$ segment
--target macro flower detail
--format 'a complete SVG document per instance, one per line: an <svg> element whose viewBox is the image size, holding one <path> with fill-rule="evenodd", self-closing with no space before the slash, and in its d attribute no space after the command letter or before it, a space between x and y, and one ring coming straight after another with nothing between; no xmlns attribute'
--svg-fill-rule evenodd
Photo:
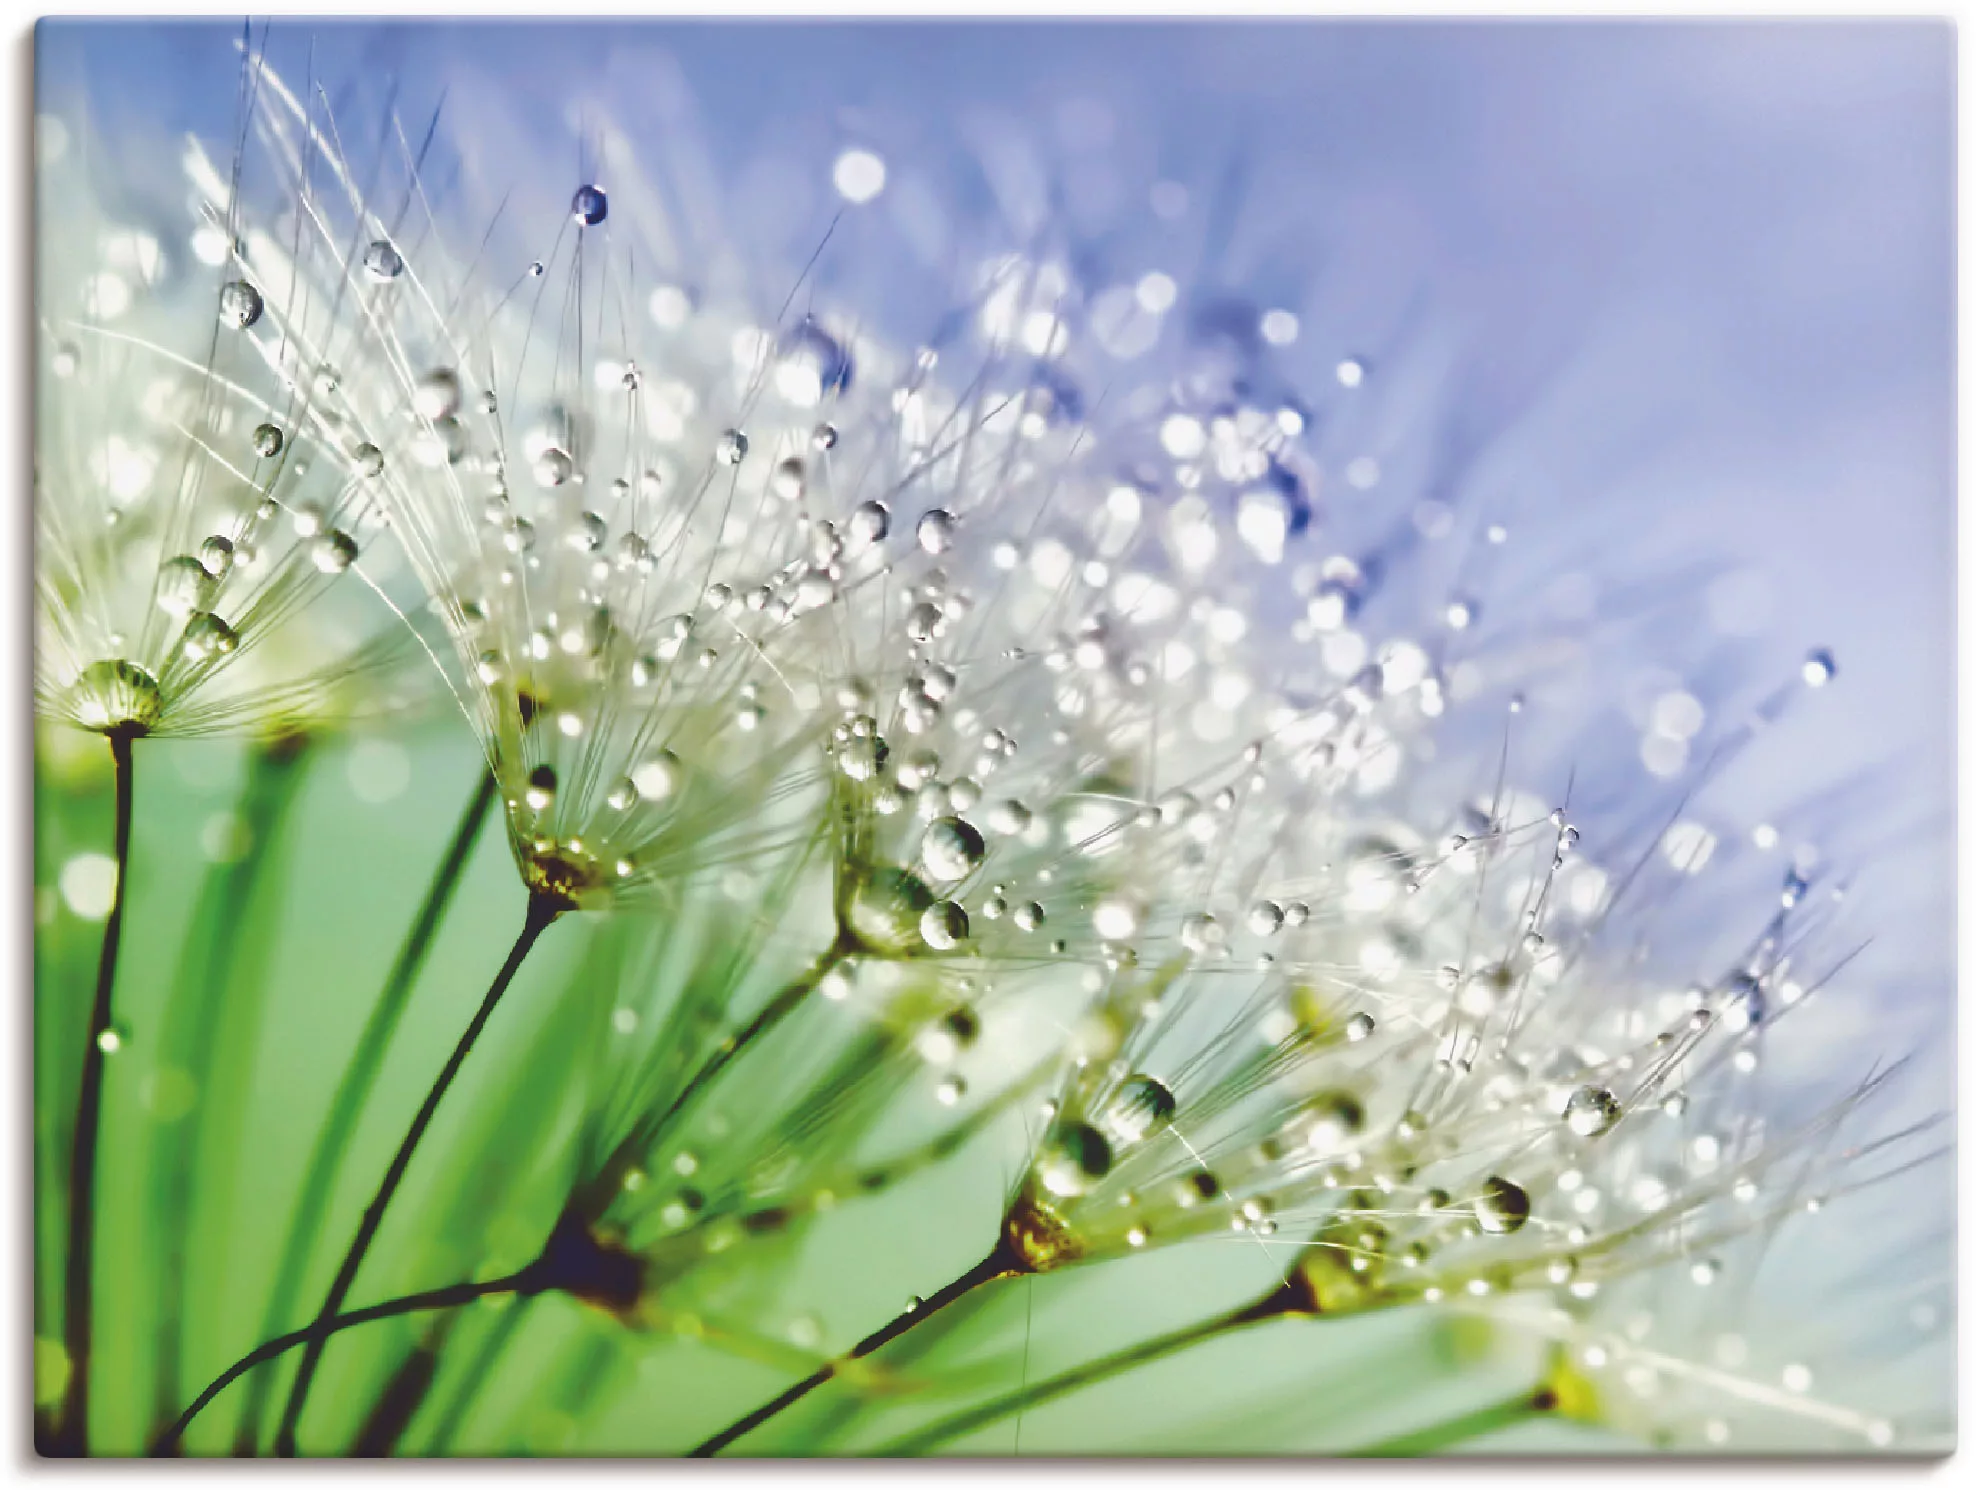
<svg viewBox="0 0 1979 1490"><path fill-rule="evenodd" d="M36 1448L45 1455L761 1455L1941 1451L1949 1441L1949 1084L1938 719L1833 554L1889 555L1849 505L1857 454L1917 445L1836 372L1803 290L1867 327L1931 301L1906 248L1843 255L1831 216L1937 222L1943 183L1864 176L1771 38L1676 26L1640 56L1593 31L1217 26L1063 28L1035 58L1019 28L753 31L744 73L724 28L121 25L39 32L36 516ZM1914 83L1943 58L1917 28L1872 26L1818 78L1912 158L1950 100ZM1909 407L1938 408L1950 371L1895 328L1860 355ZM1944 483L1890 454L1889 528L1919 532ZM205 80L115 91L168 44ZM1832 163L1819 184L1773 156Z"/></svg>

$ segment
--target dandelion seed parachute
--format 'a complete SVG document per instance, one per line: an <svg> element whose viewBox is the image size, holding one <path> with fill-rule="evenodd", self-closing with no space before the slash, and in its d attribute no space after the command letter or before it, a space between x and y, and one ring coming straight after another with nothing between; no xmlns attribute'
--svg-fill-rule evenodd
<svg viewBox="0 0 1979 1490"><path fill-rule="evenodd" d="M502 785L523 877L587 905L641 908L682 940L645 975L620 1078L586 1116L570 1175L534 1236L574 1213L590 1246L637 1267L638 1292L565 1289L647 1335L688 1315L769 1331L759 1295L813 1229L870 1227L894 1193L979 1136L1022 1171L1002 1234L1021 1266L1066 1280L1218 1236L1294 1283L1306 1312L1483 1313L1630 1368L1682 1382L1701 1349L1667 1292L1720 1290L1814 1188L1845 1193L1930 1144L1836 1087L1820 1023L1849 944L1827 913L1687 807L1801 690L1748 687L1669 602L1625 596L1568 613L1520 604L1548 574L1548 541L1461 488L1463 440L1438 441L1409 344L1346 363L1315 407L1278 385L1268 357L1285 324L1174 284L1086 285L1048 232L994 256L934 356L894 356L825 292L782 315L643 277L639 179L612 155L595 181L569 180L479 301L361 206L329 236L364 240L373 329L339 354L338 382L390 408L365 463L448 639L451 682ZM1659 792L1610 767L1610 719L1584 705L1591 669L1652 643L1694 682L1657 716ZM1355 448L1366 431L1408 417L1415 448L1459 450L1420 484ZM1609 1427L1715 1442L1712 1410L1601 1413ZM1851 1410L1827 1424L1875 1448L1896 1418ZM1138 363L1130 397L1100 399L1102 355ZM819 1336L849 1342L886 1317L846 1307ZM1658 1306L1640 1339L1617 1302L1635 1290ZM1052 1106L1021 1134L1043 1065Z"/></svg>

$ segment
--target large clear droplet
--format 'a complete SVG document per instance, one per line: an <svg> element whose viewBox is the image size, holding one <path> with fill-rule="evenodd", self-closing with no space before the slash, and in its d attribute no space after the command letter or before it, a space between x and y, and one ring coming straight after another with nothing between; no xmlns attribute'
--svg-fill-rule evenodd
<svg viewBox="0 0 1979 1490"><path fill-rule="evenodd" d="M1591 1138L1605 1133L1613 1127L1621 1115L1621 1104L1611 1092L1601 1087L1586 1084L1573 1092L1564 1107L1563 1119L1570 1131L1581 1137Z"/></svg>
<svg viewBox="0 0 1979 1490"><path fill-rule="evenodd" d="M924 832L921 844L922 863L935 881L954 882L968 877L984 860L986 849L983 837L972 825L957 817L945 816L932 821Z"/></svg>
<svg viewBox="0 0 1979 1490"><path fill-rule="evenodd" d="M901 957L921 947L921 916L935 902L932 892L916 877L898 868L882 867L860 876L845 910L846 929L872 951L885 955Z"/></svg>
<svg viewBox="0 0 1979 1490"><path fill-rule="evenodd" d="M1517 1184L1498 1176L1491 1176L1485 1181L1480 1194L1473 1203L1473 1212L1481 1229L1488 1233L1501 1235L1515 1232L1524 1226L1530 1214L1531 1202L1527 1192Z"/></svg>
<svg viewBox="0 0 1979 1490"><path fill-rule="evenodd" d="M331 529L313 539L310 546L310 557L315 567L324 574L340 574L348 570L355 561L358 553L357 545L350 535L339 530Z"/></svg>
<svg viewBox="0 0 1979 1490"><path fill-rule="evenodd" d="M1054 1125L1047 1135L1036 1164L1036 1176L1047 1192L1063 1198L1072 1198L1084 1194L1107 1176L1112 1164L1111 1146L1096 1128L1082 1122L1064 1121Z"/></svg>
<svg viewBox="0 0 1979 1490"><path fill-rule="evenodd" d="M159 609L176 618L186 618L210 605L218 584L215 577L198 558L187 555L179 555L166 560L160 567L160 577L156 592L156 603Z"/></svg>
<svg viewBox="0 0 1979 1490"><path fill-rule="evenodd" d="M284 442L283 432L276 426L267 422L257 426L253 434L253 445L258 455L265 458L273 458L281 452Z"/></svg>
<svg viewBox="0 0 1979 1490"><path fill-rule="evenodd" d="M674 795L679 789L684 777L684 769L678 757L670 751L661 749L635 767L631 774L632 783L641 800L652 802L662 801Z"/></svg>
<svg viewBox="0 0 1979 1490"><path fill-rule="evenodd" d="M191 661L205 661L232 653L238 647L238 635L221 617L202 611L194 614L189 618L182 634L181 644L184 655Z"/></svg>
<svg viewBox="0 0 1979 1490"><path fill-rule="evenodd" d="M952 547L956 522L954 516L946 510L937 508L923 514L916 527L916 541L924 551L932 555L944 554Z"/></svg>
<svg viewBox="0 0 1979 1490"><path fill-rule="evenodd" d="M1114 1094L1102 1117L1102 1123L1116 1140L1124 1144L1136 1143L1171 1120L1176 1109L1176 1099L1166 1086L1151 1077L1137 1074L1129 1077Z"/></svg>
<svg viewBox="0 0 1979 1490"><path fill-rule="evenodd" d="M391 243L382 238L371 242L364 251L362 258L363 268L372 279L382 282L397 279L404 271L404 261L399 253Z"/></svg>
<svg viewBox="0 0 1979 1490"><path fill-rule="evenodd" d="M78 724L87 729L105 731L122 728L143 734L158 722L164 711L163 695L156 680L141 667L121 659L105 659L92 664L80 674L68 692L69 707Z"/></svg>
<svg viewBox="0 0 1979 1490"><path fill-rule="evenodd" d="M604 221L608 211L608 202L606 193L594 185L587 184L579 188L572 198L571 211L574 220L583 226L595 226Z"/></svg>
<svg viewBox="0 0 1979 1490"><path fill-rule="evenodd" d="M249 328L257 323L263 314L264 304L261 294L253 285L244 280L235 280L223 287L219 300L219 317L224 324L241 329Z"/></svg>
<svg viewBox="0 0 1979 1490"><path fill-rule="evenodd" d="M919 928L922 939L930 948L939 951L951 950L967 938L969 927L968 917L962 907L951 901L939 900L928 907L921 916Z"/></svg>

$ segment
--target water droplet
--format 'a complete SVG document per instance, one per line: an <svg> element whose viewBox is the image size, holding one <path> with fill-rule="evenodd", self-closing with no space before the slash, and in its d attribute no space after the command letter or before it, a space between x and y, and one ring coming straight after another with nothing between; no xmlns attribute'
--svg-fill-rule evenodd
<svg viewBox="0 0 1979 1490"><path fill-rule="evenodd" d="M557 776L553 767L545 762L530 770L523 800L532 811L543 812L551 806L555 799L557 784Z"/></svg>
<svg viewBox="0 0 1979 1490"><path fill-rule="evenodd" d="M199 559L188 555L179 555L166 560L160 567L160 575L154 598L159 609L174 617L185 618L209 606L217 587L216 579Z"/></svg>
<svg viewBox="0 0 1979 1490"><path fill-rule="evenodd" d="M716 449L716 459L722 464L732 466L739 465L746 456L749 448L749 442L745 432L732 428L725 431L719 439Z"/></svg>
<svg viewBox="0 0 1979 1490"><path fill-rule="evenodd" d="M1579 1088L1568 1098L1562 1116L1570 1131L1581 1137L1597 1137L1609 1131L1621 1117L1621 1105L1614 1095L1604 1088L1588 1085Z"/></svg>
<svg viewBox="0 0 1979 1490"><path fill-rule="evenodd" d="M191 661L204 661L231 653L237 648L239 639L235 632L223 619L208 612L200 611L189 618L182 634L181 643L183 654Z"/></svg>
<svg viewBox="0 0 1979 1490"><path fill-rule="evenodd" d="M1480 1228L1487 1233L1502 1235L1515 1232L1524 1226L1530 1214L1531 1202L1525 1190L1516 1184L1499 1176L1491 1176L1485 1180L1481 1192L1473 1203L1473 1212Z"/></svg>
<svg viewBox="0 0 1979 1490"><path fill-rule="evenodd" d="M257 426L253 433L253 445L258 455L265 458L272 458L280 454L284 444L283 432L274 424L264 423Z"/></svg>
<svg viewBox="0 0 1979 1490"><path fill-rule="evenodd" d="M355 541L346 533L333 529L321 534L311 542L310 557L316 568L326 574L339 574L348 570L357 557L358 551Z"/></svg>
<svg viewBox="0 0 1979 1490"><path fill-rule="evenodd" d="M375 280L383 282L397 279L404 270L403 258L391 243L382 238L371 242L366 248L362 257L363 268Z"/></svg>
<svg viewBox="0 0 1979 1490"><path fill-rule="evenodd" d="M632 784L640 799L650 802L662 801L672 796L679 788L684 778L684 769L678 757L670 751L660 750L633 770L631 777Z"/></svg>
<svg viewBox="0 0 1979 1490"><path fill-rule="evenodd" d="M928 946L938 951L951 950L968 936L969 924L966 913L960 905L948 900L937 900L922 913L919 924L920 936Z"/></svg>
<svg viewBox="0 0 1979 1490"><path fill-rule="evenodd" d="M876 954L904 957L921 946L921 916L935 901L932 892L916 877L898 868L882 867L860 876L844 910L845 928Z"/></svg>
<svg viewBox="0 0 1979 1490"><path fill-rule="evenodd" d="M223 578L235 562L236 550L232 541L222 535L212 535L203 541L199 553L200 564L216 579Z"/></svg>
<svg viewBox="0 0 1979 1490"><path fill-rule="evenodd" d="M811 435L811 442L814 449L821 453L831 451L838 444L839 435L837 429L829 423L822 422L814 426Z"/></svg>
<svg viewBox="0 0 1979 1490"><path fill-rule="evenodd" d="M1135 1074L1124 1081L1109 1102L1102 1117L1102 1123L1123 1145L1136 1143L1171 1120L1176 1109L1176 1099L1166 1086L1151 1077Z"/></svg>
<svg viewBox="0 0 1979 1490"><path fill-rule="evenodd" d="M532 467L534 478L540 486L547 488L561 487L570 480L574 468L571 456L566 451L554 446L545 449L536 459Z"/></svg>
<svg viewBox="0 0 1979 1490"><path fill-rule="evenodd" d="M1057 1196L1069 1198L1084 1194L1107 1175L1112 1165L1111 1146L1099 1131L1088 1124L1069 1120L1054 1124L1047 1134L1035 1166L1036 1177L1046 1190Z"/></svg>
<svg viewBox="0 0 1979 1490"><path fill-rule="evenodd" d="M1836 673L1836 664L1832 653L1824 648L1810 653L1803 664L1801 672L1803 681L1809 688L1820 688L1832 681Z"/></svg>
<svg viewBox="0 0 1979 1490"><path fill-rule="evenodd" d="M935 881L951 883L965 878L982 864L986 850L984 838L971 824L957 817L945 816L934 819L924 832L921 844L921 862Z"/></svg>
<svg viewBox="0 0 1979 1490"><path fill-rule="evenodd" d="M422 376L415 386L412 397L413 408L420 418L436 423L458 414L464 392L458 375L452 368L433 369Z"/></svg>
<svg viewBox="0 0 1979 1490"><path fill-rule="evenodd" d="M1199 955L1210 955L1221 949L1225 940L1225 930L1214 915L1206 912L1198 912L1185 917L1180 928L1180 938L1185 948Z"/></svg>
<svg viewBox="0 0 1979 1490"><path fill-rule="evenodd" d="M164 701L157 681L143 669L121 658L97 661L82 671L68 692L68 705L78 724L85 729L104 731L117 728L131 728L141 733L155 725L163 713Z"/></svg>
<svg viewBox="0 0 1979 1490"><path fill-rule="evenodd" d="M579 188L572 198L571 213L574 220L583 226L594 226L604 221L608 211L608 202L606 193L594 185L587 184Z"/></svg>
<svg viewBox="0 0 1979 1490"><path fill-rule="evenodd" d="M1247 912L1246 925L1253 935L1268 936L1275 934L1284 923L1284 911L1277 903L1267 900L1261 900L1254 903Z"/></svg>
<svg viewBox="0 0 1979 1490"><path fill-rule="evenodd" d="M374 479L382 475L385 467L385 458L382 451L377 445L366 442L356 447L352 454L352 463L361 476Z"/></svg>
<svg viewBox="0 0 1979 1490"><path fill-rule="evenodd" d="M939 555L948 551L952 547L956 520L946 509L935 508L923 514L916 527L916 540L922 550L931 555Z"/></svg>
<svg viewBox="0 0 1979 1490"><path fill-rule="evenodd" d="M1144 911L1138 904L1123 897L1110 897L1100 901L1092 913L1093 929L1103 940L1122 941L1134 937L1141 928Z"/></svg>
<svg viewBox="0 0 1979 1490"><path fill-rule="evenodd" d="M235 280L223 287L219 299L219 316L222 323L241 329L248 329L255 325L263 315L264 303L261 294L253 285L244 280Z"/></svg>
<svg viewBox="0 0 1979 1490"><path fill-rule="evenodd" d="M1321 1094L1311 1100L1305 1111L1307 1144L1315 1153L1337 1154L1362 1132L1365 1122L1364 1107L1353 1094L1341 1090Z"/></svg>
<svg viewBox="0 0 1979 1490"><path fill-rule="evenodd" d="M1354 1014L1347 1022L1345 1028L1347 1037L1350 1041L1358 1042L1371 1036L1375 1031L1376 1023L1373 1017L1365 1012Z"/></svg>

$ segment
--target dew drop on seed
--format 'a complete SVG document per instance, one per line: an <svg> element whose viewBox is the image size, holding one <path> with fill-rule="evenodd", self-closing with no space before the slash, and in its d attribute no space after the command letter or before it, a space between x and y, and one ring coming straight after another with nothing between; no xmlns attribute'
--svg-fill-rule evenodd
<svg viewBox="0 0 1979 1490"><path fill-rule="evenodd" d="M684 771L679 758L670 751L660 750L637 766L632 772L631 781L638 795L643 801L656 802L665 800L677 792L683 779Z"/></svg>
<svg viewBox="0 0 1979 1490"><path fill-rule="evenodd" d="M1569 1097L1563 1112L1563 1119L1571 1132L1580 1137L1597 1137L1609 1131L1621 1116L1621 1104L1611 1092L1598 1086L1588 1085L1579 1088Z"/></svg>
<svg viewBox="0 0 1979 1490"><path fill-rule="evenodd" d="M573 470L573 463L569 453L552 445L543 451L536 459L532 468L535 479L540 486L547 488L556 488L564 485L570 480Z"/></svg>
<svg viewBox="0 0 1979 1490"><path fill-rule="evenodd" d="M1479 1227L1487 1233L1502 1235L1517 1232L1526 1222L1531 1212L1531 1201L1525 1190L1513 1182L1495 1175L1487 1178L1472 1208Z"/></svg>
<svg viewBox="0 0 1979 1490"><path fill-rule="evenodd" d="M202 566L216 579L224 577L232 567L236 557L236 549L232 541L224 536L215 534L202 541L198 557Z"/></svg>
<svg viewBox="0 0 1979 1490"><path fill-rule="evenodd" d="M361 476L375 479L383 473L385 466L385 456L378 446L367 442L359 445L352 454L353 465Z"/></svg>
<svg viewBox="0 0 1979 1490"><path fill-rule="evenodd" d="M365 250L362 259L363 268L372 279L381 282L397 279L403 273L404 265L402 257L391 243L382 238L371 242Z"/></svg>
<svg viewBox="0 0 1979 1490"><path fill-rule="evenodd" d="M441 367L424 374L415 385L412 398L414 411L422 418L430 422L437 422L454 416L460 409L463 393L459 376L453 369Z"/></svg>
<svg viewBox="0 0 1979 1490"><path fill-rule="evenodd" d="M150 728L164 714L163 694L156 680L141 667L121 659L105 659L92 664L81 672L68 694L69 707L78 723L86 729L106 730L122 726L134 726L141 730Z"/></svg>
<svg viewBox="0 0 1979 1490"><path fill-rule="evenodd" d="M717 444L716 457L721 464L732 466L739 465L746 456L749 448L749 442L745 432L732 428L724 431Z"/></svg>
<svg viewBox="0 0 1979 1490"><path fill-rule="evenodd" d="M931 948L938 951L951 950L968 936L969 926L967 915L961 906L952 901L940 900L930 905L922 914L919 925L921 938Z"/></svg>
<svg viewBox="0 0 1979 1490"><path fill-rule="evenodd" d="M1055 1124L1047 1135L1036 1164L1037 1178L1046 1190L1059 1197L1070 1198L1084 1194L1107 1175L1112 1165L1111 1146L1098 1130L1083 1122L1064 1121Z"/></svg>
<svg viewBox="0 0 1979 1490"><path fill-rule="evenodd" d="M547 810L555 800L557 781L556 773L553 767L546 763L533 768L529 774L524 796L525 803L532 811L539 812Z"/></svg>
<svg viewBox="0 0 1979 1490"><path fill-rule="evenodd" d="M1358 1042L1366 1039L1374 1033L1376 1026L1375 1019L1364 1011L1352 1016L1347 1022L1345 1027L1347 1038L1351 1041Z"/></svg>
<svg viewBox="0 0 1979 1490"><path fill-rule="evenodd" d="M579 188L572 198L571 211L573 219L581 225L594 226L604 221L608 211L608 202L606 194L594 185L587 184Z"/></svg>
<svg viewBox="0 0 1979 1490"><path fill-rule="evenodd" d="M934 895L916 876L896 868L880 867L860 876L844 910L845 929L876 953L894 956L906 955L921 946L921 916L933 905Z"/></svg>
<svg viewBox="0 0 1979 1490"><path fill-rule="evenodd" d="M208 612L201 611L193 614L188 620L181 638L182 651L187 658L194 661L205 661L232 653L238 647L238 635L223 619Z"/></svg>
<svg viewBox="0 0 1979 1490"><path fill-rule="evenodd" d="M1097 904L1092 914L1092 924L1095 931L1102 939L1113 941L1126 940L1136 935L1142 927L1143 909L1134 902L1122 897L1108 897Z"/></svg>
<svg viewBox="0 0 1979 1490"><path fill-rule="evenodd" d="M921 844L921 862L935 881L954 882L965 878L982 864L986 851L983 836L970 824L956 816L937 817L925 830Z"/></svg>
<svg viewBox="0 0 1979 1490"><path fill-rule="evenodd" d="M1365 1122L1365 1112L1359 1100L1347 1091L1321 1093L1308 1104L1305 1115L1307 1122L1306 1134L1308 1146L1317 1153L1337 1154L1362 1132Z"/></svg>
<svg viewBox="0 0 1979 1490"><path fill-rule="evenodd" d="M1186 949L1199 955L1210 955L1221 948L1225 938L1224 929L1213 914L1199 911L1188 916L1182 921L1179 934L1183 945Z"/></svg>
<svg viewBox="0 0 1979 1490"><path fill-rule="evenodd" d="M829 423L819 423L812 429L811 442L814 449L821 453L829 451L836 447L839 437L837 429Z"/></svg>
<svg viewBox="0 0 1979 1490"><path fill-rule="evenodd" d="M854 541L864 546L883 541L890 529L890 510L883 501L871 500L861 504L853 510L847 525L847 531Z"/></svg>
<svg viewBox="0 0 1979 1490"><path fill-rule="evenodd" d="M1267 900L1259 900L1248 909L1245 923L1252 934L1260 937L1274 935L1284 923L1284 911L1277 903Z"/></svg>
<svg viewBox="0 0 1979 1490"><path fill-rule="evenodd" d="M339 530L331 529L317 536L310 545L310 557L315 567L324 574L339 574L348 570L357 557L357 545L349 535Z"/></svg>
<svg viewBox="0 0 1979 1490"><path fill-rule="evenodd" d="M1825 649L1820 649L1810 653L1802 667L1802 680L1810 688L1820 688L1832 681L1837 671L1835 660L1831 652Z"/></svg>
<svg viewBox="0 0 1979 1490"><path fill-rule="evenodd" d="M1103 1126L1122 1144L1135 1144L1171 1120L1176 1109L1176 1099L1165 1085L1151 1077L1136 1074L1124 1081L1107 1105L1102 1118Z"/></svg>
<svg viewBox="0 0 1979 1490"><path fill-rule="evenodd" d="M283 433L276 425L264 423L257 426L253 433L253 445L258 455L265 458L272 458L280 454L284 443Z"/></svg>
<svg viewBox="0 0 1979 1490"><path fill-rule="evenodd" d="M931 555L939 555L946 552L952 547L956 520L946 509L935 508L923 514L916 527L916 540L923 551Z"/></svg>
<svg viewBox="0 0 1979 1490"><path fill-rule="evenodd" d="M235 280L223 287L219 300L219 316L222 323L243 330L253 327L263 315L264 303L260 292L246 280Z"/></svg>
<svg viewBox="0 0 1979 1490"><path fill-rule="evenodd" d="M188 555L179 555L168 559L160 566L160 574L155 596L157 607L166 614L182 619L204 609L210 604L217 587L215 577L199 559Z"/></svg>

